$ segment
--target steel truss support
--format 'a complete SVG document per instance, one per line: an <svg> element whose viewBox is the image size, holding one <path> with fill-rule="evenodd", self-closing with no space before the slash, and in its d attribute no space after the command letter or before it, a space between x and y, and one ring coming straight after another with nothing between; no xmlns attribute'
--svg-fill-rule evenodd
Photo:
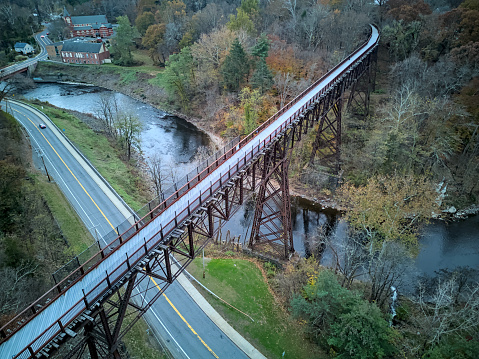
<svg viewBox="0 0 479 359"><path fill-rule="evenodd" d="M377 57L377 48L375 48L373 52L366 57L363 62L360 63L355 70L356 73L352 82L347 105L348 109L356 116L367 118L369 115L370 93L375 90L375 85Z"/></svg>
<svg viewBox="0 0 479 359"><path fill-rule="evenodd" d="M293 129L276 141L265 153L261 162L261 180L256 200L255 214L254 216L249 245L253 250L260 248L265 252L271 252L276 256L283 258L289 258L289 254L294 253L291 219L291 215L288 174L288 169L291 157L292 146L291 145L294 140L294 135L295 130Z"/></svg>
<svg viewBox="0 0 479 359"><path fill-rule="evenodd" d="M321 165L327 168L332 169L335 174L339 173L340 167L341 125L344 87L345 82L341 81L326 95L324 99L317 104L313 112L313 116L319 119L318 127L315 139L312 146L312 152L310 158L310 164L314 164L314 158L318 155Z"/></svg>
<svg viewBox="0 0 479 359"><path fill-rule="evenodd" d="M137 307L132 301L132 294L137 282L137 272L129 272L124 280L123 291L121 285L116 286L109 291L109 296L102 301L98 302L93 305L87 305L88 309L73 323L72 327L75 332L83 332L83 335L80 339L69 351L63 358L65 359L76 358L81 359L87 348L92 359L106 358L111 359L120 359L124 357L120 348L122 333L121 328L124 320L127 315L127 308L130 306Z"/></svg>
<svg viewBox="0 0 479 359"><path fill-rule="evenodd" d="M365 57L350 70L344 74L342 78L338 79L325 96L321 97L310 114L318 123L316 136L312 146L312 150L309 163L313 165L317 157L319 164L335 175L339 173L341 169L340 155L342 131L342 115L345 93L348 89L350 90L347 102L347 106L367 118L369 111L370 92L374 89L375 77L375 70L374 65L377 61L377 47L372 52L368 53Z"/></svg>

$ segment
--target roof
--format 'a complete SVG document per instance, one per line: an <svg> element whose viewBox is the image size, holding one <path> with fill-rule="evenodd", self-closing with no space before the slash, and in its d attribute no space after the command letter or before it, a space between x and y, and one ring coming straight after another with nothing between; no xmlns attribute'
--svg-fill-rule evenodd
<svg viewBox="0 0 479 359"><path fill-rule="evenodd" d="M105 15L93 15L91 16L72 16L71 19L72 24L74 25L79 24L77 25L86 24L93 24L97 23L99 24L104 23L108 23L108 21Z"/></svg>
<svg viewBox="0 0 479 359"><path fill-rule="evenodd" d="M64 5L63 16L64 17L69 17L70 15L65 6Z"/></svg>
<svg viewBox="0 0 479 359"><path fill-rule="evenodd" d="M16 48L23 48L27 45L30 45L26 43L21 43L17 42L14 46Z"/></svg>
<svg viewBox="0 0 479 359"><path fill-rule="evenodd" d="M79 42L65 42L61 51L83 52L92 53L99 53L103 44L101 43Z"/></svg>
<svg viewBox="0 0 479 359"><path fill-rule="evenodd" d="M54 47L62 45L65 43L62 41L58 42L57 42L45 45L46 47L51 46L56 46Z"/></svg>
<svg viewBox="0 0 479 359"><path fill-rule="evenodd" d="M73 29L73 30L78 31L85 30L89 30L93 27L91 26L78 26Z"/></svg>

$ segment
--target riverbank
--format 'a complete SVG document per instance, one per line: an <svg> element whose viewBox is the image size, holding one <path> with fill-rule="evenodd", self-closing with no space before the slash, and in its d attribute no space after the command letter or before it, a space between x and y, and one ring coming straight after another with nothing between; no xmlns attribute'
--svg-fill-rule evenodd
<svg viewBox="0 0 479 359"><path fill-rule="evenodd" d="M208 122L198 118L181 113L165 105L166 101L166 95L163 89L156 84L156 77L149 73L142 72L135 68L120 68L116 66L96 66L56 63L51 62L41 62L35 71L34 76L37 82L44 83L46 82L66 84L66 83L89 86L95 86L117 92L133 98L141 102L149 105L159 110L181 118L194 125L210 137L211 140L217 148L222 148L227 141L214 132L213 127Z"/></svg>
<svg viewBox="0 0 479 359"><path fill-rule="evenodd" d="M37 69L35 75L42 77L43 81L49 81L59 83L72 83L86 85L92 85L118 92L142 102L162 111L164 111L181 118L192 124L208 136L217 148L221 148L225 142L214 129L214 125L200 118L187 115L166 107L166 95L156 80L157 78L150 73L141 72L138 68L121 68L123 72L119 72L119 68L110 66L92 67L84 65L67 65L60 63L42 63ZM290 193L318 204L325 208L329 208L342 211L346 210L335 200L332 191L322 190L304 184L296 178L291 178L290 183ZM457 209L451 206L434 217L449 220L461 219L471 215L479 213L479 206L473 206ZM76 116L80 117L93 128L97 127L99 121L95 121L94 116L75 113Z"/></svg>

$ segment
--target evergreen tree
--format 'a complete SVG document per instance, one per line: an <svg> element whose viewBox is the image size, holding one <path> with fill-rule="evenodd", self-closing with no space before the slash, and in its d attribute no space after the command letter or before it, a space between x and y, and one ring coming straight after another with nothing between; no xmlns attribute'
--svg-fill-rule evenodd
<svg viewBox="0 0 479 359"><path fill-rule="evenodd" d="M270 42L267 37L263 34L262 34L257 41L256 45L251 49L251 51L252 55L261 58L265 58L268 56L268 52L270 47Z"/></svg>
<svg viewBox="0 0 479 359"><path fill-rule="evenodd" d="M257 63L255 72L253 74L251 81L254 88L258 88L262 94L271 88L273 84L273 76L267 65L264 57L261 57Z"/></svg>
<svg viewBox="0 0 479 359"><path fill-rule="evenodd" d="M226 57L222 67L223 83L225 88L231 92L237 91L240 89L240 85L244 82L246 78L249 73L250 68L250 64L247 55L238 39L235 39L232 45L230 52Z"/></svg>

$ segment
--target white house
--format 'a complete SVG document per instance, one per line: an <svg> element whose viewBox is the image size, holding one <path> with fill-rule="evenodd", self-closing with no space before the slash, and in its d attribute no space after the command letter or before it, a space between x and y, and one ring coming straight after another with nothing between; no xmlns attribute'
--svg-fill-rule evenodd
<svg viewBox="0 0 479 359"><path fill-rule="evenodd" d="M34 51L34 49L30 44L26 43L21 43L17 42L14 47L15 51L19 53L28 54L33 53Z"/></svg>

